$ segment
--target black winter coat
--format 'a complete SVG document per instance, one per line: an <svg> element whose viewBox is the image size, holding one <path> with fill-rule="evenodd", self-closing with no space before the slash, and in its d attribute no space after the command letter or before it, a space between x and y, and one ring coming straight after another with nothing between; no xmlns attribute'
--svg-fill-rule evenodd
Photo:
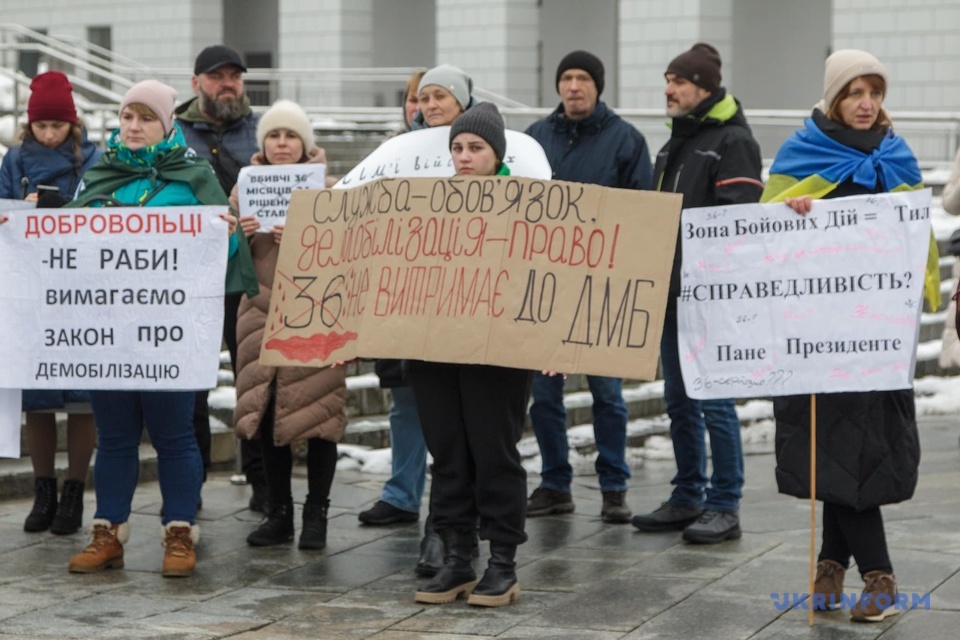
<svg viewBox="0 0 960 640"><path fill-rule="evenodd" d="M817 394L817 498L823 502L850 507L860 511L910 499L917 485L920 451L913 389L902 390L824 394ZM774 410L776 421L776 479L781 493L809 499L810 395L775 397ZM838 141L869 153L883 138L873 132L857 132L831 123L817 111L813 116L822 131ZM872 192L848 179L825 198L867 194ZM885 188L879 180L876 192L885 192Z"/></svg>
<svg viewBox="0 0 960 640"><path fill-rule="evenodd" d="M664 192L683 194L683 209L728 204L743 204L759 202L763 187L761 176L762 162L759 145L754 138L739 103L722 88L704 101L690 116L673 119L671 138L658 153L654 170L657 189ZM677 242L668 298L667 313L676 315L676 298L680 295L680 268L682 261L682 224Z"/></svg>

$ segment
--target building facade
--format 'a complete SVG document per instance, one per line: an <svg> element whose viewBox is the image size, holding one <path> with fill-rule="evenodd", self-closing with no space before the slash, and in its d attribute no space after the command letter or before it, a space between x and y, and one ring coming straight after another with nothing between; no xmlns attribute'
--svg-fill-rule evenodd
<svg viewBox="0 0 960 640"><path fill-rule="evenodd" d="M895 110L960 110L960 0L804 0L455 0L123 0L0 0L5 19L52 36L91 41L154 70L189 71L196 53L209 43L223 42L240 50L251 67L318 71L271 87L273 93L295 94L299 100L321 106L385 106L398 104L396 83L353 77L342 69L428 67L443 61L459 65L474 76L477 86L528 106L552 106L556 101L553 72L562 54L579 47L598 53L608 67L605 100L619 107L662 107L662 71L673 55L702 39L717 45L724 59L724 82L751 108L802 108L819 98L823 59L833 49L852 47L869 49L888 65L892 82L888 105ZM170 76L187 92L183 77Z"/></svg>

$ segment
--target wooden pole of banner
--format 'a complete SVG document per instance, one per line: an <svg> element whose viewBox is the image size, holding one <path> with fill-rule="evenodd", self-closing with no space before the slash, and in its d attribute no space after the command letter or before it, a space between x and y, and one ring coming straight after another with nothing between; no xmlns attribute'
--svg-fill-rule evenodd
<svg viewBox="0 0 960 640"><path fill-rule="evenodd" d="M816 542L815 536L816 532L816 395L811 393L810 400L810 505L811 512L809 575L808 601L809 605L808 620L808 626L813 627L814 613L813 600L816 564L815 556Z"/></svg>

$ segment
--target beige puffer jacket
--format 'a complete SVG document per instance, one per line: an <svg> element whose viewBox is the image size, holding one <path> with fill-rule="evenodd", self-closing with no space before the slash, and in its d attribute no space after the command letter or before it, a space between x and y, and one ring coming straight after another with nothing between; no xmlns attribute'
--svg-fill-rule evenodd
<svg viewBox="0 0 960 640"><path fill-rule="evenodd" d="M249 439L258 437L261 419L268 405L272 385L276 393L274 440L275 446L284 446L295 440L318 437L335 442L340 440L346 424L345 409L346 397L345 368L274 367L261 365L259 359L279 249L270 233L257 233L251 243L251 252L260 285L260 293L252 299L244 295L239 308L237 328L238 356L236 384L238 399L234 415L234 427L238 437Z"/></svg>

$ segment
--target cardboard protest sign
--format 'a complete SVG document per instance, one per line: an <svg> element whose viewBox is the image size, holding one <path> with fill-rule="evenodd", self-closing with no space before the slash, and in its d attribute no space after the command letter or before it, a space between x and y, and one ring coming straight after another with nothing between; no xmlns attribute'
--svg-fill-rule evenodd
<svg viewBox="0 0 960 640"><path fill-rule="evenodd" d="M687 394L697 399L899 389L912 387L927 254L930 240L930 190L814 201L813 210L803 218L783 204L747 205L684 210L681 230L683 245L682 285L679 306L680 357Z"/></svg>
<svg viewBox="0 0 960 640"><path fill-rule="evenodd" d="M20 458L21 405L21 391L17 389L0 389L0 457L13 458Z"/></svg>
<svg viewBox="0 0 960 640"><path fill-rule="evenodd" d="M679 195L605 188L586 184L496 176L469 178L379 180L350 190L301 191L294 193L282 242L260 362L271 365L321 366L359 356L407 358L650 379L655 376L681 201Z"/></svg>
<svg viewBox="0 0 960 640"><path fill-rule="evenodd" d="M325 189L325 164L302 163L302 164L249 166L240 169L237 185L240 216L253 215L260 220L261 226L257 231L269 233L274 225L284 224L291 193L300 189Z"/></svg>
<svg viewBox="0 0 960 640"><path fill-rule="evenodd" d="M455 173L449 149L449 125L413 131L388 139L342 178L333 188L351 188L381 178L440 177L447 177ZM537 141L524 133L507 129L505 133L507 145L504 161L510 168L511 174L515 176L542 179L551 179L552 175L551 167L543 149Z"/></svg>
<svg viewBox="0 0 960 640"><path fill-rule="evenodd" d="M0 292L0 363L0 388L185 390L211 388L216 385L223 320L223 298L228 239L226 223L218 217L228 208L195 206L23 211L9 213L9 222L0 226L0 272L5 276Z"/></svg>

